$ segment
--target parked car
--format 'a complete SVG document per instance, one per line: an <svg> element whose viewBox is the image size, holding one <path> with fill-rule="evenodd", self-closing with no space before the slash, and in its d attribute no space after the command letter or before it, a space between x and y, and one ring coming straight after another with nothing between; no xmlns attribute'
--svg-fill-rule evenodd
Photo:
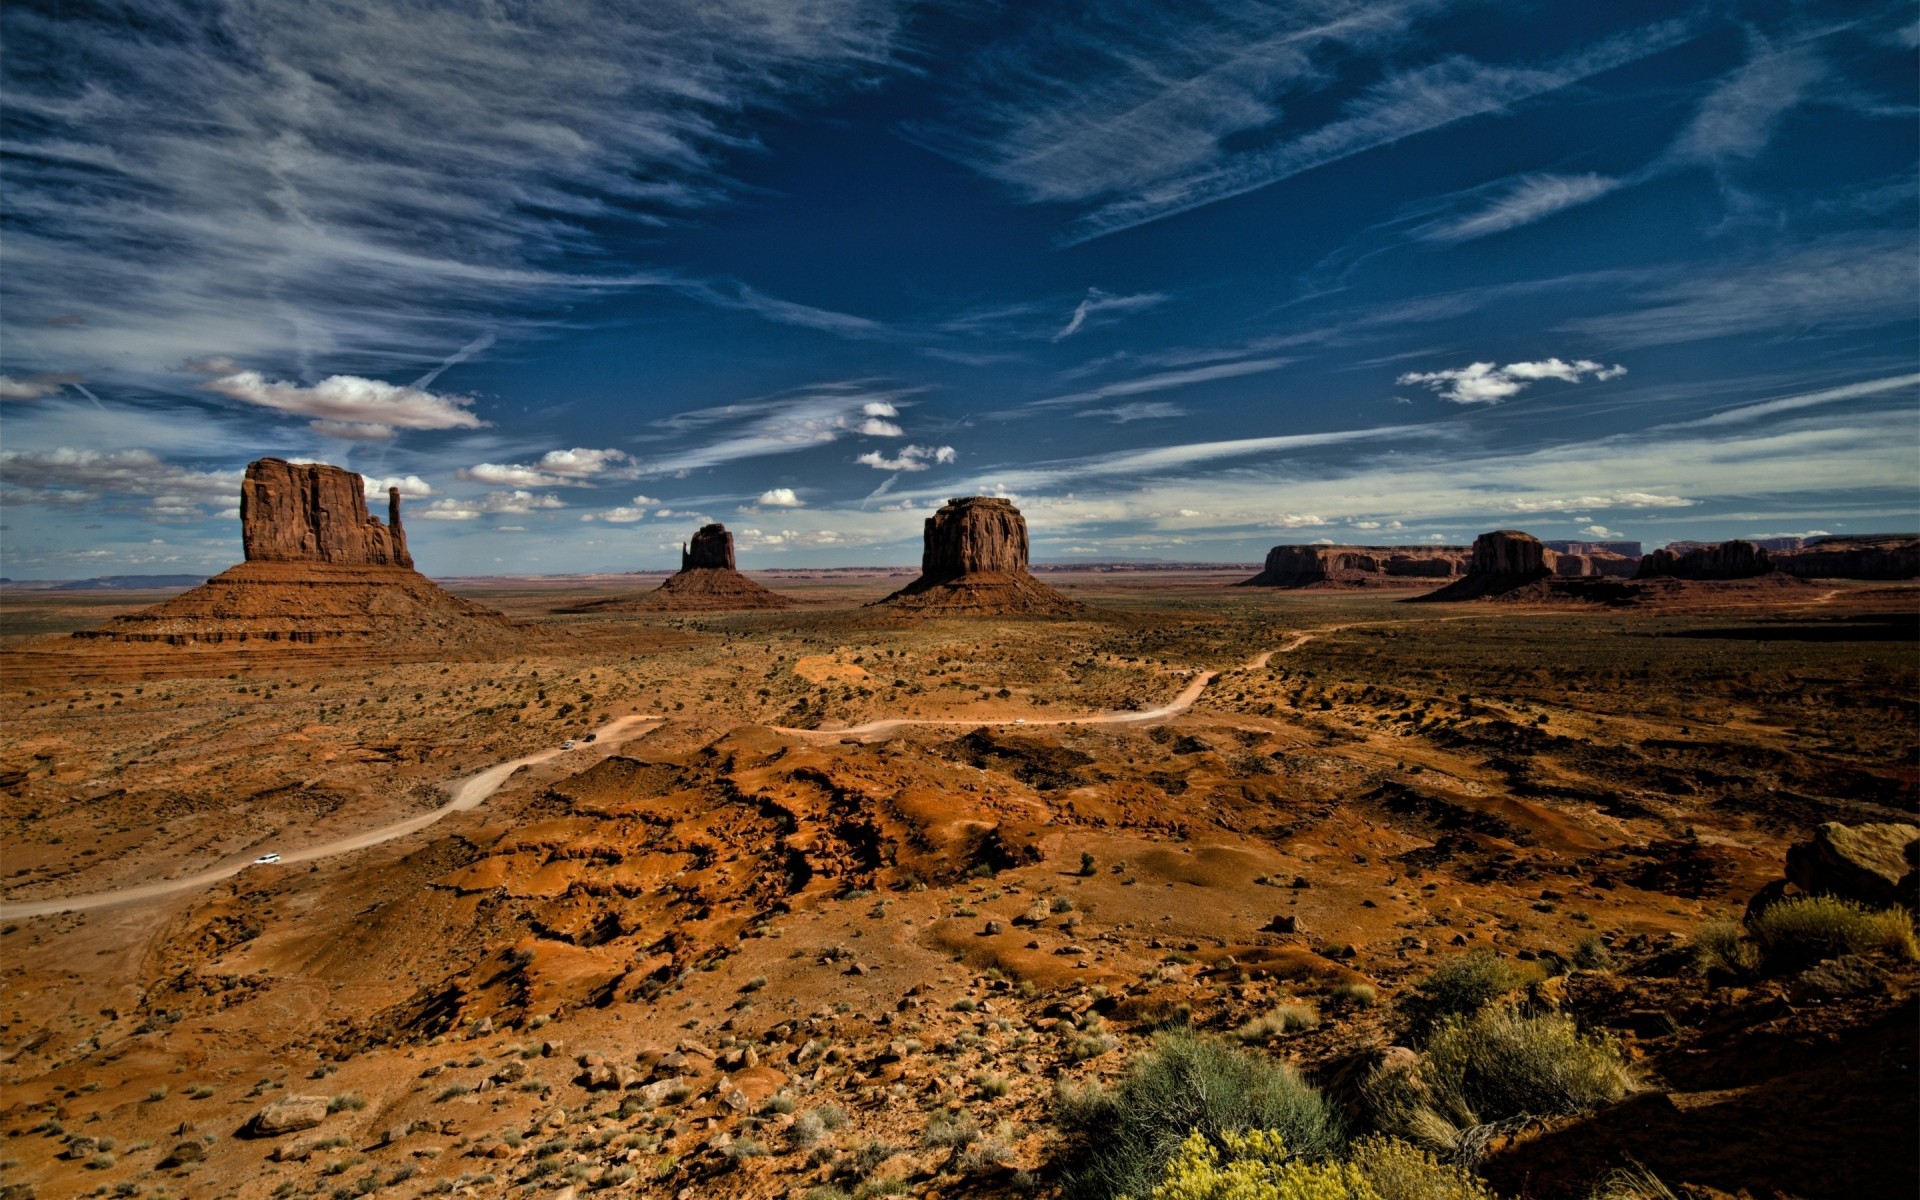
<svg viewBox="0 0 1920 1200"><path fill-rule="evenodd" d="M576 742L572 739L568 739L563 743L562 750L571 750L575 748Z"/></svg>
<svg viewBox="0 0 1920 1200"><path fill-rule="evenodd" d="M281 856L277 853L268 853L253 859L253 865L267 865L276 864L281 861Z"/></svg>

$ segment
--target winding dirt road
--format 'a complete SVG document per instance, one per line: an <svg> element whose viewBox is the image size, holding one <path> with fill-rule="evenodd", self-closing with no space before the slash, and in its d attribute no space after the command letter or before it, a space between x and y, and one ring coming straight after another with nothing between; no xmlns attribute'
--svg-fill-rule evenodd
<svg viewBox="0 0 1920 1200"><path fill-rule="evenodd" d="M996 725L1047 726L1103 724L1130 725L1158 722L1188 710L1220 672L1209 670L1196 673L1171 701L1153 709L1112 711L1061 718L892 718L831 730L773 727L776 732L813 740L876 739L905 728ZM281 853L278 866L309 862L374 846L424 829L453 813L472 809L488 798L521 768L548 761L568 751L554 747L496 765L452 785L450 801L440 807L403 820L335 840ZM187 876L86 895L0 904L0 921L94 909L146 900L154 900L205 887L234 876L254 865L250 856ZM595 732L595 745L602 747L632 737L637 726L666 721L664 715L640 714L620 718ZM1346 626L1297 634L1281 646L1255 656L1242 669L1263 669L1274 655L1295 651L1317 636Z"/></svg>

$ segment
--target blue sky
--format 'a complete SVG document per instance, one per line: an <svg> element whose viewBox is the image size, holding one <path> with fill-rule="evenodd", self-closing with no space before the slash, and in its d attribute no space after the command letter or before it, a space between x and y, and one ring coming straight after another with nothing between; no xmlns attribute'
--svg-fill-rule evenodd
<svg viewBox="0 0 1920 1200"><path fill-rule="evenodd" d="M236 484L247 460L268 454L341 463L405 490L415 556L435 575L660 568L703 520L726 522L748 567L913 562L923 515L952 494L1004 493L1027 513L1038 558L1250 560L1278 541L1461 542L1488 528L1641 541L1920 528L1915 19L1910 3L1452 3L1441 0L907 6L880 0L686 0L680 4L20 3L2 9L4 198L0 267L0 468L5 574L18 578L215 570L239 559Z"/></svg>

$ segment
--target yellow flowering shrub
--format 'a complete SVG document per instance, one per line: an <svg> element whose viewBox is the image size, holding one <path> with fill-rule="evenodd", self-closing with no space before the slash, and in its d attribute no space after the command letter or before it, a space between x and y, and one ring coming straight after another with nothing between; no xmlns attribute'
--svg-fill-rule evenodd
<svg viewBox="0 0 1920 1200"><path fill-rule="evenodd" d="M1289 1159L1280 1136L1271 1130L1224 1134L1225 1155L1198 1131L1189 1135L1171 1160L1160 1183L1141 1200L1495 1200L1468 1171L1442 1163L1415 1147L1391 1138L1369 1138L1355 1145L1348 1160L1313 1162Z"/></svg>

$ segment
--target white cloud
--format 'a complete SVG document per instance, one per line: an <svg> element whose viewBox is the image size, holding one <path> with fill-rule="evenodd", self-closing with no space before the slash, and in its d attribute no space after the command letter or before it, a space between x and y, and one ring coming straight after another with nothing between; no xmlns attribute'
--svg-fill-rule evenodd
<svg viewBox="0 0 1920 1200"><path fill-rule="evenodd" d="M1431 241L1454 242L1470 240L1531 223L1550 215L1598 199L1622 186L1622 180L1592 173L1577 175L1542 174L1523 177L1513 182L1505 193L1476 212L1425 226L1419 236Z"/></svg>
<svg viewBox="0 0 1920 1200"><path fill-rule="evenodd" d="M1574 384L1589 378L1599 381L1611 380L1628 372L1620 365L1608 366L1585 358L1569 362L1556 357L1534 362L1521 362L1498 366L1492 362L1475 362L1465 367L1428 372L1408 372L1399 376L1395 382L1403 386L1418 385L1427 387L1446 400L1463 404L1496 404L1510 398L1540 379L1555 379Z"/></svg>
<svg viewBox="0 0 1920 1200"><path fill-rule="evenodd" d="M862 435L888 437L904 437L904 429L896 423L875 417L867 417L856 429Z"/></svg>
<svg viewBox="0 0 1920 1200"><path fill-rule="evenodd" d="M397 487L404 498L424 498L433 494L433 490L429 484L417 475L409 474L402 476L377 477L373 476L364 477L365 493L370 500L386 500L388 488Z"/></svg>
<svg viewBox="0 0 1920 1200"><path fill-rule="evenodd" d="M1570 513L1621 508L1637 509L1690 507L1696 504L1695 500L1677 495L1628 490L1576 496L1546 494L1499 498L1491 502L1490 508L1495 511L1513 513L1559 512Z"/></svg>
<svg viewBox="0 0 1920 1200"><path fill-rule="evenodd" d="M619 506L600 513L586 513L581 515L580 519L583 523L598 520L619 524L632 523L645 519L648 514L645 507Z"/></svg>
<svg viewBox="0 0 1920 1200"><path fill-rule="evenodd" d="M1141 311L1156 307L1168 299L1163 293L1144 293L1129 295L1113 295L1096 288L1089 288L1086 297L1079 302L1066 325L1051 337L1052 341L1059 342L1088 328L1090 320L1095 325L1104 324L1103 314Z"/></svg>
<svg viewBox="0 0 1920 1200"><path fill-rule="evenodd" d="M315 420L309 423L311 429L324 436L344 441L385 441L394 439L398 432L392 427L387 425L327 420Z"/></svg>
<svg viewBox="0 0 1920 1200"><path fill-rule="evenodd" d="M630 455L615 449L576 448L546 452L536 464L511 464L483 463L460 469L455 473L463 480L498 486L537 487L569 486L574 487L592 486L596 477L633 478L637 473Z"/></svg>
<svg viewBox="0 0 1920 1200"><path fill-rule="evenodd" d="M889 458L877 451L860 454L855 461L877 469L891 471L920 471L928 469L931 464L949 464L957 460L957 452L953 446L926 447L915 445L908 445L901 448L897 456Z"/></svg>
<svg viewBox="0 0 1920 1200"><path fill-rule="evenodd" d="M0 374L0 401L29 401L43 399L58 392L69 383L78 382L78 377L61 375L47 374L21 378Z"/></svg>
<svg viewBox="0 0 1920 1200"><path fill-rule="evenodd" d="M500 514L524 515L539 510L551 510L565 507L564 502L552 494L538 495L526 490L493 491L479 499L444 499L435 501L419 512L418 517L433 520L471 520L483 515Z"/></svg>
<svg viewBox="0 0 1920 1200"><path fill-rule="evenodd" d="M689 438L714 430L721 431L717 437L676 450L662 450L633 468L635 475L679 474L732 461L794 452L830 443L860 431L864 423L884 420L865 410L878 405L894 410L896 402L922 388L878 388L869 380L855 380L810 386L794 394L687 411L652 423L669 437Z"/></svg>
<svg viewBox="0 0 1920 1200"><path fill-rule="evenodd" d="M207 515L207 510L221 510L236 503L243 472L239 470L203 471L172 464L147 450L101 451L60 447L44 451L0 450L0 480L4 481L7 502L83 503L105 496L133 496L147 498L153 507L169 510L163 515Z"/></svg>
<svg viewBox="0 0 1920 1200"><path fill-rule="evenodd" d="M1322 526L1332 523L1316 514L1306 514L1284 513L1267 522L1268 526L1284 529L1308 528Z"/></svg>
<svg viewBox="0 0 1920 1200"><path fill-rule="evenodd" d="M878 418L890 418L899 416L899 410L894 404L885 401L875 400L864 403L861 407L862 414L867 417Z"/></svg>
<svg viewBox="0 0 1920 1200"><path fill-rule="evenodd" d="M760 494L757 501L760 506L790 508L803 506L805 502L797 496L792 488L780 487L767 490Z"/></svg>
<svg viewBox="0 0 1920 1200"><path fill-rule="evenodd" d="M444 395L355 376L334 375L312 386L269 380L258 371L243 371L209 381L202 388L230 398L282 412L314 417L329 422L395 429L433 430L482 427L487 424L466 409L474 402L468 397Z"/></svg>
<svg viewBox="0 0 1920 1200"><path fill-rule="evenodd" d="M1619 531L1610 529L1601 524L1596 523L1582 526L1578 531L1595 539L1619 539L1626 536Z"/></svg>

